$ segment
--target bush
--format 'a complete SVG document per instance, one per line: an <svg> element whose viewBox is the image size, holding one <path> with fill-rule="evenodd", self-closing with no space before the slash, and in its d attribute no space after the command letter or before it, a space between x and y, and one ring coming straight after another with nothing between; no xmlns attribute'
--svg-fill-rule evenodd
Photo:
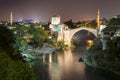
<svg viewBox="0 0 120 80"><path fill-rule="evenodd" d="M1 50L0 51L0 60L1 58L0 65L0 80L37 80L37 78L31 67L27 64L24 63L20 61L13 61L6 53Z"/></svg>

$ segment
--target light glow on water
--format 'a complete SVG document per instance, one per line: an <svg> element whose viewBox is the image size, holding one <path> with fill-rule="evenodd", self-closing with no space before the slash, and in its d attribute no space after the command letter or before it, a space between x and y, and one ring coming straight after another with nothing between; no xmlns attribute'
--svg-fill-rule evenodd
<svg viewBox="0 0 120 80"><path fill-rule="evenodd" d="M83 56L84 54L83 49L86 49L84 48L80 49L70 50L63 51L65 52L60 52L53 54L48 54L42 55L42 57L41 61L39 60L35 63L34 68L35 71L39 78L39 80L120 80L120 79L116 79L113 74L108 74L111 72L107 72L107 73L104 71L99 70L95 68L91 68L91 67L84 64L84 62L79 62L79 58Z"/></svg>
<svg viewBox="0 0 120 80"><path fill-rule="evenodd" d="M84 74L84 70L85 66L83 64L85 63L79 63L78 60L79 56L76 58L74 57L78 56L73 54L72 53L70 49L65 51L63 52L65 53L61 53L60 55L60 53L56 55L56 59L57 57L56 61L51 60L53 61L50 63L49 64L49 74L51 79L49 80L75 80L78 78L76 76L80 76L78 77L80 78L83 78ZM51 62L50 58L49 59ZM78 75L83 75L81 76Z"/></svg>

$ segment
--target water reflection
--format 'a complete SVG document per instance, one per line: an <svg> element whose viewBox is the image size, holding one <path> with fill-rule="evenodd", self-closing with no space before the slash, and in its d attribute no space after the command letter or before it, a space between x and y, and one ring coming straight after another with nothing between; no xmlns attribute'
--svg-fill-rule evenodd
<svg viewBox="0 0 120 80"><path fill-rule="evenodd" d="M84 76L84 63L79 63L78 60L80 56L81 55L76 55L76 52L73 54L70 49L68 50L67 50L63 52L55 54L43 55L43 62L47 63L48 67L48 71L50 80L76 80L80 79L78 80L83 80Z"/></svg>
<svg viewBox="0 0 120 80"><path fill-rule="evenodd" d="M44 54L42 55L43 63L45 62L45 55Z"/></svg>
<svg viewBox="0 0 120 80"><path fill-rule="evenodd" d="M63 73L64 69L68 69L69 69L69 62L66 61L70 61L71 63L71 56L72 58L71 54L72 55L69 49L68 53L66 50L64 54L61 53L61 54L54 55L54 57L57 59L52 60L52 64L49 64L49 74L51 78L51 80L62 80L61 77L61 76ZM67 66L64 68L63 67L65 65ZM65 70L67 71L69 70ZM50 58L49 59L50 61Z"/></svg>
<svg viewBox="0 0 120 80"><path fill-rule="evenodd" d="M86 66L83 62L79 62L79 57L83 56L84 55L83 53L83 49L77 49L75 50L68 50L66 51L53 54L50 54L42 55L42 59L38 60L35 62L34 63L33 67L36 72L36 73L39 77L40 80L117 80L113 75L112 78L109 78L110 75L111 77L111 75L107 73L106 76L104 73L106 72L104 71L99 72L97 69Z"/></svg>
<svg viewBox="0 0 120 80"><path fill-rule="evenodd" d="M52 63L52 54L49 54L49 63Z"/></svg>
<svg viewBox="0 0 120 80"><path fill-rule="evenodd" d="M120 77L116 75L111 72L99 69L94 68L87 65L86 64L85 70L86 80L120 80Z"/></svg>

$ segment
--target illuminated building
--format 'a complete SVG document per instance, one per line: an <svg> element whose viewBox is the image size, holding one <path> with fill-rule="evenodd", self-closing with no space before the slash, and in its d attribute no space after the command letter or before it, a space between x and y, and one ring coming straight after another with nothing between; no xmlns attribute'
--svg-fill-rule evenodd
<svg viewBox="0 0 120 80"><path fill-rule="evenodd" d="M61 17L58 15L54 16L51 18L51 24L54 25L59 25L61 22Z"/></svg>
<svg viewBox="0 0 120 80"><path fill-rule="evenodd" d="M65 25L61 23L61 17L57 15L58 16L53 16L51 19L51 25L50 23L49 27L51 30L51 35L57 35L57 40L59 41L64 40L64 31L66 28L66 26Z"/></svg>

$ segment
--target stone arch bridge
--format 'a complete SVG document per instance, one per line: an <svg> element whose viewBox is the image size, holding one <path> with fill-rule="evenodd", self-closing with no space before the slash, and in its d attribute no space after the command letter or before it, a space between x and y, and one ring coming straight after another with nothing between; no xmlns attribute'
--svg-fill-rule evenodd
<svg viewBox="0 0 120 80"><path fill-rule="evenodd" d="M88 31L92 33L97 37L98 30L93 28L84 27L80 27L80 28L71 29L65 30L61 33L64 33L62 34L63 38L61 38L61 34L58 34L58 39L62 39L66 45L71 46L71 40L74 34L78 32L79 31L84 30Z"/></svg>

